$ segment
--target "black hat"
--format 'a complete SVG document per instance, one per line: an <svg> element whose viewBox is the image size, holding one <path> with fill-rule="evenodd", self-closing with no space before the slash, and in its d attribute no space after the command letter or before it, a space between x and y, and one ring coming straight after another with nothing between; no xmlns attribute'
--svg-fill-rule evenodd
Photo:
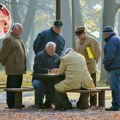
<svg viewBox="0 0 120 120"><path fill-rule="evenodd" d="M110 26L106 26L103 31L104 32L114 32L113 28Z"/></svg>
<svg viewBox="0 0 120 120"><path fill-rule="evenodd" d="M54 23L55 26L58 27L62 27L63 23L62 25L62 21L58 20L57 19Z"/></svg>

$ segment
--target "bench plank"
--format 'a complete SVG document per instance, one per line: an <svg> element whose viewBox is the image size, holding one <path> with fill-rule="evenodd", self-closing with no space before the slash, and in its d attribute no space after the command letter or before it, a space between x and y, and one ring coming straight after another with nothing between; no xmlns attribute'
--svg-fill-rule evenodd
<svg viewBox="0 0 120 120"><path fill-rule="evenodd" d="M34 88L30 87L32 88L28 87L30 88L5 88L4 91L15 92L24 92L27 91L25 92L30 91L34 91Z"/></svg>

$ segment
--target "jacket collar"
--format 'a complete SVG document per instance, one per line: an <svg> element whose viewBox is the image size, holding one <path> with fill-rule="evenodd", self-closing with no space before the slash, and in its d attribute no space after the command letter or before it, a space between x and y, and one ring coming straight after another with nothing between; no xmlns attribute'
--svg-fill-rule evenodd
<svg viewBox="0 0 120 120"><path fill-rule="evenodd" d="M14 37L20 39L21 39L21 36L19 36L15 35L12 31L10 34Z"/></svg>
<svg viewBox="0 0 120 120"><path fill-rule="evenodd" d="M54 57L55 55L55 54L52 56L48 55L48 53L44 50L45 55L49 57Z"/></svg>
<svg viewBox="0 0 120 120"><path fill-rule="evenodd" d="M53 34L58 35L60 35L54 31L52 26L50 29L51 30Z"/></svg>
<svg viewBox="0 0 120 120"><path fill-rule="evenodd" d="M116 36L116 33L113 32L109 37L104 39L105 42L107 43L110 39L111 38L114 36Z"/></svg>

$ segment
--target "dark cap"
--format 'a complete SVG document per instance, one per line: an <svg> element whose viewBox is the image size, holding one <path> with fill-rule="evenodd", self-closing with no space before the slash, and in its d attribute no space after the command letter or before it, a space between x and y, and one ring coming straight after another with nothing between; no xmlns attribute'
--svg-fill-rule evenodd
<svg viewBox="0 0 120 120"><path fill-rule="evenodd" d="M62 27L63 23L62 25L62 21L58 20L57 19L54 23L55 26L58 27Z"/></svg>
<svg viewBox="0 0 120 120"><path fill-rule="evenodd" d="M106 26L103 31L104 32L114 32L113 28L110 26Z"/></svg>
<svg viewBox="0 0 120 120"><path fill-rule="evenodd" d="M75 29L75 31L76 35L80 35L85 32L85 27L83 26L79 26L79 27Z"/></svg>

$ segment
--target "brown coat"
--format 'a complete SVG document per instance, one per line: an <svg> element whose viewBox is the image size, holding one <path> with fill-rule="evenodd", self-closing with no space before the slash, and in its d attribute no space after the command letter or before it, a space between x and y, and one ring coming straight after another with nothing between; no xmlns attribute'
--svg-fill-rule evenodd
<svg viewBox="0 0 120 120"><path fill-rule="evenodd" d="M3 66L5 66L5 70L7 75L11 75L24 74L26 71L26 51L24 43L22 41L21 37L18 37L12 33L11 32L9 36L8 34L8 36L4 38L2 46L0 50L0 61Z"/></svg>
<svg viewBox="0 0 120 120"><path fill-rule="evenodd" d="M69 90L76 89L80 89L82 87L87 89L88 88L93 88L95 87L92 79L89 72L88 71L86 63L84 56L76 52L71 52L69 53L63 57L62 57L59 69L59 74L65 74L66 76L65 80L61 81L61 82L56 84L55 87L56 90L60 92L65 92Z"/></svg>
<svg viewBox="0 0 120 120"><path fill-rule="evenodd" d="M100 58L101 52L100 46L98 42L92 37L87 35L86 39L84 41L78 40L76 46L76 50L79 54L80 53L85 57L88 69L91 75L92 74L97 72L96 68L96 64L97 64ZM91 50L94 56L94 58L90 59L88 56L88 54L86 48L86 47L90 47Z"/></svg>

